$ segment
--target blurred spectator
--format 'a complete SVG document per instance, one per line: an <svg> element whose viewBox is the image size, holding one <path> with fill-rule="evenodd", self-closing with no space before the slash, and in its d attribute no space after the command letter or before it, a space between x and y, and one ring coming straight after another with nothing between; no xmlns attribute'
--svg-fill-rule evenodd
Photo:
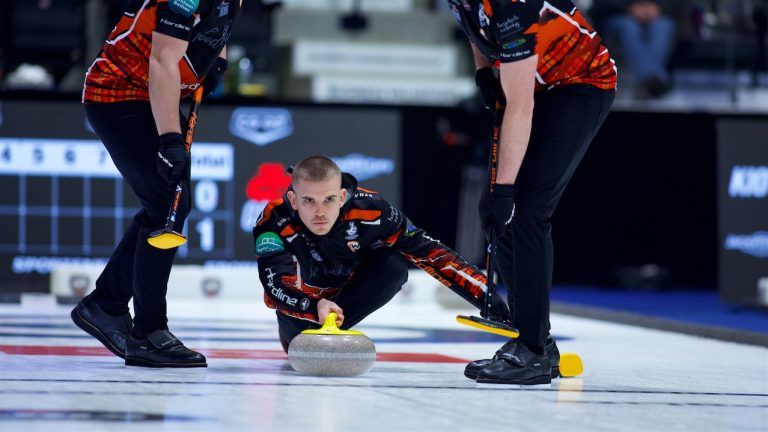
<svg viewBox="0 0 768 432"><path fill-rule="evenodd" d="M620 57L627 68L623 72L629 72L635 82L636 97L658 97L670 90L670 81L667 69L667 64L675 42L676 23L670 16L666 4L660 0L594 0L595 15L605 17L598 25L602 34L619 48Z"/></svg>

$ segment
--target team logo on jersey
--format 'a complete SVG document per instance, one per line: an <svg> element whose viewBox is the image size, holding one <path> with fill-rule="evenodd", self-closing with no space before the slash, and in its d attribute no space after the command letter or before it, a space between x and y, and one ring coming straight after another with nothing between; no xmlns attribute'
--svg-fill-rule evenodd
<svg viewBox="0 0 768 432"><path fill-rule="evenodd" d="M320 255L315 249L311 249L310 252L310 254L314 260L315 260L322 263L323 259Z"/></svg>
<svg viewBox="0 0 768 432"><path fill-rule="evenodd" d="M214 49L225 46L224 45L229 41L234 21L230 18L223 26L223 28L215 27L207 31L196 34L189 44L196 43L202 44Z"/></svg>
<svg viewBox="0 0 768 432"><path fill-rule="evenodd" d="M481 27L486 27L490 26L490 21L488 17L485 12L484 7L480 7L478 12L479 20Z"/></svg>
<svg viewBox="0 0 768 432"><path fill-rule="evenodd" d="M255 242L254 250L258 258L259 257L263 257L270 256L285 250L283 242L279 235L273 232L265 232L258 236Z"/></svg>
<svg viewBox="0 0 768 432"><path fill-rule="evenodd" d="M400 211L390 204L390 214L388 218L388 220L394 224L398 224L400 221Z"/></svg>
<svg viewBox="0 0 768 432"><path fill-rule="evenodd" d="M292 135L294 130L291 113L287 109L269 108L238 108L233 111L229 126L231 134L248 141L258 146L265 146L274 142Z"/></svg>
<svg viewBox="0 0 768 432"><path fill-rule="evenodd" d="M418 229L407 217L406 219L406 224L405 237L411 237L416 234L416 233Z"/></svg>
<svg viewBox="0 0 768 432"><path fill-rule="evenodd" d="M358 238L358 229L354 222L349 222L350 227L346 230L346 234L345 239L348 240L354 240Z"/></svg>
<svg viewBox="0 0 768 432"><path fill-rule="evenodd" d="M223 17L229 13L229 1L227 0L223 0L221 4L216 8L219 9L219 17Z"/></svg>
<svg viewBox="0 0 768 432"><path fill-rule="evenodd" d="M496 23L497 30L502 34L505 34L514 32L518 32L521 28L520 20L517 16L513 16L501 22Z"/></svg>
<svg viewBox="0 0 768 432"><path fill-rule="evenodd" d="M358 251L361 247L360 243L357 241L348 241L347 244L348 247L353 253Z"/></svg>
<svg viewBox="0 0 768 432"><path fill-rule="evenodd" d="M308 298L304 298L300 303L300 307L302 310L306 310L308 309L310 305L310 301Z"/></svg>
<svg viewBox="0 0 768 432"><path fill-rule="evenodd" d="M525 38L518 38L505 43L502 45L503 49L510 49L515 48L524 44L528 40Z"/></svg>

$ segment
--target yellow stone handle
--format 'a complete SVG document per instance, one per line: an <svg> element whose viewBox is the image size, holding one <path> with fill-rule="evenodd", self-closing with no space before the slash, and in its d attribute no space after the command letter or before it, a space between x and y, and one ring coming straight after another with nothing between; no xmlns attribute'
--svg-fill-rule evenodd
<svg viewBox="0 0 768 432"><path fill-rule="evenodd" d="M336 324L337 316L336 312L330 312L326 318L323 326L319 329L308 329L301 332L302 334L325 335L363 335L363 333L359 331L353 330L342 330L338 328Z"/></svg>

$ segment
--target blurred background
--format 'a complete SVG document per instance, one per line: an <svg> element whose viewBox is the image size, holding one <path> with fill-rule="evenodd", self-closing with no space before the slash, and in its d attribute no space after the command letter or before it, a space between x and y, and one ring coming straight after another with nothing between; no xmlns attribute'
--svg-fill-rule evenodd
<svg viewBox="0 0 768 432"><path fill-rule="evenodd" d="M476 94L469 46L443 0L246 0L228 49L229 71L214 96L205 101L196 137L194 167L195 208L187 225L190 240L176 262L216 270L254 266L250 228L263 206L286 190L284 167L313 152L329 155L368 186L381 191L415 222L477 264L483 264L482 236L477 225L477 200L485 178L491 119ZM565 194L555 216L555 301L568 305L629 310L646 302L656 309L676 298L695 314L710 306L739 313L768 307L768 65L766 43L768 0L701 0L659 1L581 0L575 2L593 22L617 61L620 81L616 104ZM85 72L127 4L125 0L0 0L0 297L11 302L23 292L53 290L63 297L80 295L93 280L69 274L52 289L52 272L61 265L101 265L138 207L88 127L79 99ZM716 315L709 324L722 324L723 315Z"/></svg>

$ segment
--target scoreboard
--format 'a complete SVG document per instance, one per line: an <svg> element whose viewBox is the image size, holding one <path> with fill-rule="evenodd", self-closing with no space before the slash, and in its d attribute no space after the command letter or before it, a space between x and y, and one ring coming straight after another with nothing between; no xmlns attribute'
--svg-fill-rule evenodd
<svg viewBox="0 0 768 432"><path fill-rule="evenodd" d="M356 175L363 185L378 190L395 203L399 201L400 115L394 110L309 106L285 107L260 107L211 105L202 107L192 151L192 210L183 229L189 241L178 250L176 263L222 267L254 265L251 228L266 203L282 195L290 182L285 167L309 155L322 154L331 157L346 171ZM97 136L90 130L80 104L73 102L23 102L5 101L0 108L0 285L0 290L46 290L50 271L59 263L105 263L129 223L140 207L130 188L123 180Z"/></svg>
<svg viewBox="0 0 768 432"><path fill-rule="evenodd" d="M2 206L0 210L6 234L0 243L1 253L84 255L108 255L122 236L124 227L138 210L138 204L128 190L104 147L96 140L32 139L24 138L0 138L0 176L4 176ZM225 258L233 255L233 239L225 235L216 238L216 227L222 227L235 218L232 186L233 172L232 144L196 143L193 161L192 190L195 202L188 223L196 234L190 238L191 244L183 246L178 253L182 256L205 256Z"/></svg>

